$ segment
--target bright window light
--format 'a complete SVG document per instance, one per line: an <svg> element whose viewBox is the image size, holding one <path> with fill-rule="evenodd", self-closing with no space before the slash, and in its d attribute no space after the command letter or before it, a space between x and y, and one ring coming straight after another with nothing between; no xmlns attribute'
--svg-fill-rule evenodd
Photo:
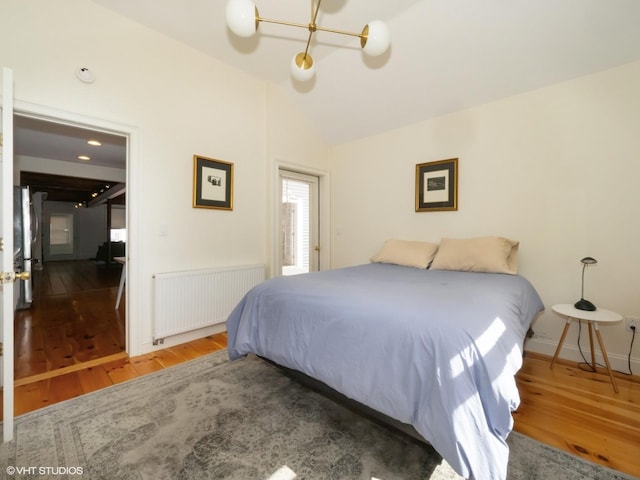
<svg viewBox="0 0 640 480"><path fill-rule="evenodd" d="M113 242L126 242L126 229L111 229L110 237L110 241Z"/></svg>

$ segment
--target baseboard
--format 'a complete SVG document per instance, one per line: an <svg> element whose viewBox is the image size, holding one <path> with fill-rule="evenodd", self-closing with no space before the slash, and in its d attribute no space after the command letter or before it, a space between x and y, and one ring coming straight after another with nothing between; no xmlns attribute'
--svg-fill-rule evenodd
<svg viewBox="0 0 640 480"><path fill-rule="evenodd" d="M226 325L223 321L222 323L172 336L166 338L156 344L154 344L150 339L142 344L142 353L131 356L136 356L171 347L185 343L211 335L221 333L226 331Z"/></svg>
<svg viewBox="0 0 640 480"><path fill-rule="evenodd" d="M526 341L525 350L549 356L553 356L557 347L557 342L534 336ZM607 352L611 368L620 372L629 373L629 358L623 355ZM559 357L571 361L580 362L584 361L577 346L565 343L562 348ZM635 376L640 374L640 358L632 356L630 360L631 370ZM604 361L598 347L596 345L596 362L604 366ZM586 359L590 362L591 354L587 345L582 351Z"/></svg>

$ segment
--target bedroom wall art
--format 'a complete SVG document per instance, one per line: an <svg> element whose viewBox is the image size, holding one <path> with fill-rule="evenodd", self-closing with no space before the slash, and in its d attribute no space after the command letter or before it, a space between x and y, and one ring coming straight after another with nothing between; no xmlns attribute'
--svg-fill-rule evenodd
<svg viewBox="0 0 640 480"><path fill-rule="evenodd" d="M415 199L415 208L416 212L432 211L452 211L458 209L457 195L458 175L458 158L449 159L418 164L416 166Z"/></svg>
<svg viewBox="0 0 640 480"><path fill-rule="evenodd" d="M233 163L226 162L219 160L194 155L193 192L193 207L198 208L205 208L229 210L233 210Z"/></svg>

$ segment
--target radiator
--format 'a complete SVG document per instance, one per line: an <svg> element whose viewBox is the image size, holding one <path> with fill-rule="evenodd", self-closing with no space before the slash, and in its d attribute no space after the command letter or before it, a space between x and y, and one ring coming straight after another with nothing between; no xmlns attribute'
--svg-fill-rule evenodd
<svg viewBox="0 0 640 480"><path fill-rule="evenodd" d="M232 310L251 288L264 280L265 265L250 265L164 273L154 274L154 305L153 338L154 344L161 343L166 337L225 322Z"/></svg>

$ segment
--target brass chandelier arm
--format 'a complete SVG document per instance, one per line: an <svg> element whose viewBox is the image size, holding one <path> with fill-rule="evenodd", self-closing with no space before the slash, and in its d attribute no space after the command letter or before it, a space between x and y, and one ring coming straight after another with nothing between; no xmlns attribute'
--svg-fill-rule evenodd
<svg viewBox="0 0 640 480"><path fill-rule="evenodd" d="M308 29L312 29L322 31L339 34L352 36L357 37L363 37L362 33L357 33L334 29L311 24L306 24L294 22L284 21L265 18L261 17L257 17L258 22L272 23Z"/></svg>
<svg viewBox="0 0 640 480"><path fill-rule="evenodd" d="M308 38L305 49L303 58L306 59L310 45L311 39L313 34L316 30L317 27L316 22L319 11L321 0L318 0L318 3L316 7L315 12L313 10L313 6L314 0L311 0L311 9L312 15L311 22L309 25L309 33Z"/></svg>
<svg viewBox="0 0 640 480"><path fill-rule="evenodd" d="M307 57L311 39L314 32L314 30L310 29L304 52L303 60L304 59L306 60Z"/></svg>
<svg viewBox="0 0 640 480"><path fill-rule="evenodd" d="M317 18L322 0L318 0L318 2L315 11L313 10L314 0L311 0L311 11L312 13L311 22L314 26L316 24Z"/></svg>
<svg viewBox="0 0 640 480"><path fill-rule="evenodd" d="M316 29L322 31L339 34L358 37L363 37L362 33L357 33L345 31L334 29L318 26L316 26Z"/></svg>
<svg viewBox="0 0 640 480"><path fill-rule="evenodd" d="M308 29L310 33L305 51L305 56L308 50L311 38L311 34L317 30L333 33L357 37L361 38L365 36L361 33L357 33L319 26L316 23L317 18L322 0L319 0L314 11L314 0L311 0L311 18L309 24L271 19L256 16L256 21L290 26Z"/></svg>
<svg viewBox="0 0 640 480"><path fill-rule="evenodd" d="M256 20L259 22L271 23L284 25L303 28L308 29L310 25L311 24L306 24L294 22L284 21L271 19L260 17L256 17Z"/></svg>
<svg viewBox="0 0 640 480"><path fill-rule="evenodd" d="M314 0L310 0L310 20L311 24L315 24L316 23L317 15L319 10L320 4L322 0L318 0L318 6L314 13Z"/></svg>

